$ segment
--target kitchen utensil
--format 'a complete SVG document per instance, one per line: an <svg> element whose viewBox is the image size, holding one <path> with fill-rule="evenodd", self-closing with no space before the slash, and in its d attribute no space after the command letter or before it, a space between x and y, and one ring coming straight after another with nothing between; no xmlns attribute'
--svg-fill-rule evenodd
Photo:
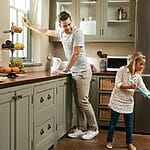
<svg viewBox="0 0 150 150"><path fill-rule="evenodd" d="M102 58L107 58L107 54L102 54Z"/></svg>
<svg viewBox="0 0 150 150"><path fill-rule="evenodd" d="M101 59L102 55L102 51L97 51L97 54Z"/></svg>
<svg viewBox="0 0 150 150"><path fill-rule="evenodd" d="M127 12L124 11L122 7L120 7L117 12L117 19L119 20L123 20L127 18Z"/></svg>

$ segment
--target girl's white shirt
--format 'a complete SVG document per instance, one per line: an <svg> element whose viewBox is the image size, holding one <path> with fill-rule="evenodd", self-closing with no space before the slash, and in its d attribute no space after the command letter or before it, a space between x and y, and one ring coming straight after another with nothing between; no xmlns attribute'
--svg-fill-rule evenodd
<svg viewBox="0 0 150 150"><path fill-rule="evenodd" d="M134 100L133 96L134 96L135 89L121 89L120 87L122 83L126 83L130 84L128 78L131 78L135 83L139 87L143 89L146 93L150 94L150 93L146 87L140 74L138 73L136 73L133 75L132 76L127 67L128 66L122 66L118 71L116 75L115 84L115 86L111 94L110 101L108 105L110 108L117 112L122 113L131 113L133 112L134 104Z"/></svg>

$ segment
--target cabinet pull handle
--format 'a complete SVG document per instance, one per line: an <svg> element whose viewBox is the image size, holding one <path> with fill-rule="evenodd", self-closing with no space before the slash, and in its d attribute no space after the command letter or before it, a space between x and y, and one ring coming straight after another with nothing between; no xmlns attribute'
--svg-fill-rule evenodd
<svg viewBox="0 0 150 150"><path fill-rule="evenodd" d="M104 29L102 29L101 32L102 35L104 35Z"/></svg>
<svg viewBox="0 0 150 150"><path fill-rule="evenodd" d="M23 96L21 95L19 95L16 97L21 99Z"/></svg>
<svg viewBox="0 0 150 150"><path fill-rule="evenodd" d="M54 149L54 145L53 145L49 147L48 150L50 150Z"/></svg>
<svg viewBox="0 0 150 150"><path fill-rule="evenodd" d="M51 125L49 123L47 128L48 130L51 129Z"/></svg>
<svg viewBox="0 0 150 150"><path fill-rule="evenodd" d="M44 134L44 129L41 129L40 131L40 135Z"/></svg>
<svg viewBox="0 0 150 150"><path fill-rule="evenodd" d="M129 37L132 37L133 35L134 34L129 34Z"/></svg>
<svg viewBox="0 0 150 150"><path fill-rule="evenodd" d="M44 102L44 98L42 96L40 99L40 103Z"/></svg>
<svg viewBox="0 0 150 150"><path fill-rule="evenodd" d="M100 30L100 36L101 34L101 28Z"/></svg>
<svg viewBox="0 0 150 150"><path fill-rule="evenodd" d="M91 81L96 81L96 79L91 79Z"/></svg>
<svg viewBox="0 0 150 150"><path fill-rule="evenodd" d="M12 101L14 101L18 98L15 96L14 96L12 97Z"/></svg>
<svg viewBox="0 0 150 150"><path fill-rule="evenodd" d="M51 99L51 95L49 94L48 93L47 100L50 100Z"/></svg>

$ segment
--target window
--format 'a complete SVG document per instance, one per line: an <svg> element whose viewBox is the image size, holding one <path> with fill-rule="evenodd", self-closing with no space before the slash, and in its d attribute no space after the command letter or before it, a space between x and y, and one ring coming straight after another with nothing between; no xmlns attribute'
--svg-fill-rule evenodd
<svg viewBox="0 0 150 150"><path fill-rule="evenodd" d="M25 62L26 60L29 61L30 59L30 45L29 41L30 42L29 38L30 38L29 34L29 30L23 26L22 22L22 18L23 16L27 17L29 13L29 1L31 0L10 0L10 26L12 23L16 26L21 27L23 27L23 30L23 32L21 33L14 33L13 37L13 42L16 43L16 42L23 43L24 45L24 49L22 50L15 50L13 55L14 57L18 57L23 59ZM10 37L11 38L12 40L12 37Z"/></svg>

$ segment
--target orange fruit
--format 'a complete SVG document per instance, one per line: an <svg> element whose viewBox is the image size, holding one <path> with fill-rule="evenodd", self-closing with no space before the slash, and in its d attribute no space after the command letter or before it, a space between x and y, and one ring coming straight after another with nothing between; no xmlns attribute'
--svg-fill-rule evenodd
<svg viewBox="0 0 150 150"><path fill-rule="evenodd" d="M11 67L11 72L14 72L19 73L20 71L21 70L17 67Z"/></svg>
<svg viewBox="0 0 150 150"><path fill-rule="evenodd" d="M3 73L4 71L4 66L0 66L0 72Z"/></svg>
<svg viewBox="0 0 150 150"><path fill-rule="evenodd" d="M0 72L3 73L10 73L11 72L11 68L6 66L0 66Z"/></svg>
<svg viewBox="0 0 150 150"><path fill-rule="evenodd" d="M11 68L9 67L4 67L4 72L9 73L11 72Z"/></svg>

